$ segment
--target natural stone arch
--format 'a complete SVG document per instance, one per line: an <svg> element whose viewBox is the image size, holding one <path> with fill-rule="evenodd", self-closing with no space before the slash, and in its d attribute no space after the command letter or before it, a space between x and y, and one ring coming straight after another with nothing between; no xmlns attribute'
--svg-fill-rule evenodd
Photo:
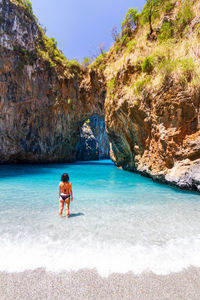
<svg viewBox="0 0 200 300"><path fill-rule="evenodd" d="M76 147L76 154L75 159L80 161L81 160L92 160L107 159L111 156L109 155L110 151L109 140L108 135L106 129L105 122L102 118L95 114L88 119L84 122L80 129L80 139Z"/></svg>

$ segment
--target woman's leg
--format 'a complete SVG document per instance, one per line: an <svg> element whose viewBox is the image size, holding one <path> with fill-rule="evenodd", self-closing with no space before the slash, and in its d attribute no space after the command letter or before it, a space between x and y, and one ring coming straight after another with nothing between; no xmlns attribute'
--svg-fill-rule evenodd
<svg viewBox="0 0 200 300"><path fill-rule="evenodd" d="M66 214L66 218L70 217L69 216L69 210L70 202L70 198L69 198L65 200L65 206Z"/></svg>
<svg viewBox="0 0 200 300"><path fill-rule="evenodd" d="M59 216L62 216L64 205L64 200L60 200L59 214Z"/></svg>

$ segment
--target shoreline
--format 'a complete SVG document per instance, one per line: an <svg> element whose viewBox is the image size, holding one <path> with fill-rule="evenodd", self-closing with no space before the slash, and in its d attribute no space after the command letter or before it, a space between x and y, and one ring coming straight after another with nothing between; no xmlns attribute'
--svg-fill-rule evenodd
<svg viewBox="0 0 200 300"><path fill-rule="evenodd" d="M191 267L178 273L172 273L168 275L156 275L152 273L143 273L139 275L135 275L131 272L125 274L115 273L106 278L102 277L94 270L83 269L78 271L54 273L41 268L34 270L29 270L18 273L14 273L0 272L0 300L25 300L29 299L34 300L46 299L51 300L116 300L120 299L131 300L200 300L200 268Z"/></svg>

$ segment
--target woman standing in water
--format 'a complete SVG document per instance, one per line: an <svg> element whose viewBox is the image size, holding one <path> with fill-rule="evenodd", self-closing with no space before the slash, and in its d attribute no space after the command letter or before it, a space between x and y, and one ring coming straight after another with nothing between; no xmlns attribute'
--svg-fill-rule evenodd
<svg viewBox="0 0 200 300"><path fill-rule="evenodd" d="M61 217L63 212L64 206L65 203L66 214L66 218L70 217L69 216L69 211L70 201L73 201L72 189L71 184L69 181L69 175L66 173L64 173L61 177L61 181L63 181L59 183L59 199L60 205L59 214Z"/></svg>

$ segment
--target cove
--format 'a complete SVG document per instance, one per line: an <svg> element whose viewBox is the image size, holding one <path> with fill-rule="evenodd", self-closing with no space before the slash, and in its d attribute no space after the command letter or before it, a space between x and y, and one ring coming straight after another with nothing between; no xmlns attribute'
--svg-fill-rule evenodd
<svg viewBox="0 0 200 300"><path fill-rule="evenodd" d="M63 270L96 269L103 277L115 272L124 273L131 271L136 274L149 271L159 274L166 274L179 271L190 266L200 267L199 249L200 245L200 208L199 195L193 193L176 190L164 185L154 183L151 179L143 177L138 174L130 173L116 168L110 160L79 162L72 164L30 165L7 165L1 166L0 173L0 256L4 258L0 263L0 271L15 272L44 267L48 270L58 272ZM58 183L63 172L69 173L74 195L74 201L71 205L69 219L58 218Z"/></svg>

